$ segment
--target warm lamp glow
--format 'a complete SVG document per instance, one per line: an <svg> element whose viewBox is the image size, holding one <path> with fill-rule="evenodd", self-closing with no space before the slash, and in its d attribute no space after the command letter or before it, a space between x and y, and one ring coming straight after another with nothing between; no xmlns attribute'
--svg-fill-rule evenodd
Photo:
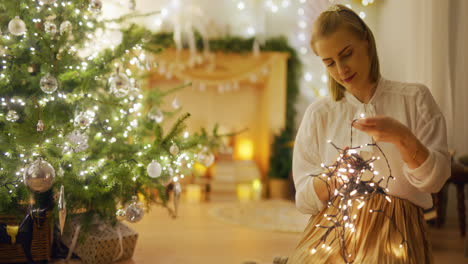
<svg viewBox="0 0 468 264"><path fill-rule="evenodd" d="M252 183L253 189L257 190L261 188L261 183L260 179L254 179Z"/></svg>
<svg viewBox="0 0 468 264"><path fill-rule="evenodd" d="M241 160L252 160L253 158L253 144L252 140L244 138L242 138L238 140L237 145L237 158Z"/></svg>

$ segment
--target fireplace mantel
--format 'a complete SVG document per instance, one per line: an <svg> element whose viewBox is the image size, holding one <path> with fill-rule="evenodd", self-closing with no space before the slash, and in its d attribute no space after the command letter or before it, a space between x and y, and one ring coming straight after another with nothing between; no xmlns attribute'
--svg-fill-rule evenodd
<svg viewBox="0 0 468 264"><path fill-rule="evenodd" d="M193 87L187 87L165 101L170 103L172 98L177 97L181 104L184 112L189 112L193 115L187 122L189 132L197 132L202 126L209 131L217 122L225 132L248 128L247 132L243 133L237 137L252 139L254 146L254 153L253 158L259 166L263 178L267 174L270 152L270 146L274 134L280 131L285 125L286 111L287 77L287 64L288 54L280 52L262 52L257 54L247 53L225 53L219 52L204 56L200 54L194 54L187 50L177 51L169 49L153 56L157 66L152 71L150 82L150 89L157 89L166 90L187 82L191 82ZM165 108L171 108L167 104Z"/></svg>

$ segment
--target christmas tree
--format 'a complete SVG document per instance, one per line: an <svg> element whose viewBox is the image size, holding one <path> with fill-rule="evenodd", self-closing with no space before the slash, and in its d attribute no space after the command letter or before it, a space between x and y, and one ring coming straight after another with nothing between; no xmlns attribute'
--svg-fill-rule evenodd
<svg viewBox="0 0 468 264"><path fill-rule="evenodd" d="M137 14L131 14L115 20L103 20L100 15L102 4L100 0L29 0L25 1L1 1L0 9L0 116L0 214L22 214L18 209L29 206L52 209L52 195L56 196L59 215L63 217L68 213L84 212L90 220L96 215L105 220L115 220L117 216L132 222L138 221L143 215L141 204L134 200L137 195L144 196L147 202L155 202L167 207L167 185L171 185L177 197L180 192L179 178L189 174L195 158L200 158L209 166L213 161L213 154L203 145L210 140L206 132L190 136L184 132L184 121L190 114L181 114L177 101L172 103L178 118L173 120L171 128L165 134L161 125L171 113L160 108L164 96L181 88L163 92L154 89L149 95L139 88L139 81L147 69L151 67L150 54L158 51L159 47L147 39L152 33L132 23L116 29L121 36L121 43L99 50L98 43L110 25L121 24Z"/></svg>

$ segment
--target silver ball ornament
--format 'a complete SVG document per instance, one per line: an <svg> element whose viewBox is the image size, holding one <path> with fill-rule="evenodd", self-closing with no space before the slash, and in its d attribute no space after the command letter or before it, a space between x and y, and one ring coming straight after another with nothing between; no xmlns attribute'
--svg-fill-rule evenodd
<svg viewBox="0 0 468 264"><path fill-rule="evenodd" d="M51 188L54 182L55 175L55 171L51 164L44 160L39 158L27 167L25 171L23 176L24 178L24 182L32 191L40 193L47 191Z"/></svg>
<svg viewBox="0 0 468 264"><path fill-rule="evenodd" d="M50 21L46 21L44 24L44 29L46 33L52 36L54 36L57 32L57 28L56 24Z"/></svg>
<svg viewBox="0 0 468 264"><path fill-rule="evenodd" d="M116 97L121 98L127 95L128 95L129 92L132 86L130 81L127 76L123 73L118 72L114 74L109 78L110 92L113 93Z"/></svg>
<svg viewBox="0 0 468 264"><path fill-rule="evenodd" d="M15 18L10 21L8 25L8 29L10 33L16 36L20 36L26 33L26 25L23 20L21 20L17 15Z"/></svg>
<svg viewBox="0 0 468 264"><path fill-rule="evenodd" d="M51 94L57 90L58 86L58 82L56 78L48 73L40 79L40 87L42 91L48 94Z"/></svg>
<svg viewBox="0 0 468 264"><path fill-rule="evenodd" d="M215 158L213 154L209 151L205 149L206 150L203 150L197 155L198 161L206 167L210 167L214 162Z"/></svg>
<svg viewBox="0 0 468 264"><path fill-rule="evenodd" d="M74 120L74 124L76 127L80 127L81 129L85 129L89 127L92 123L94 120L95 116L95 112L88 110L87 111L83 111L81 112L77 115L76 116Z"/></svg>
<svg viewBox="0 0 468 264"><path fill-rule="evenodd" d="M157 178L161 176L162 168L159 162L158 162L154 160L147 166L147 171L148 175L152 178Z"/></svg>
<svg viewBox="0 0 468 264"><path fill-rule="evenodd" d="M139 203L136 197L134 197L132 202L126 207L125 212L126 220L129 222L134 223L138 222L143 218L144 214L144 210L142 207L140 201Z"/></svg>
<svg viewBox="0 0 468 264"><path fill-rule="evenodd" d="M16 122L19 118L19 114L14 110L9 110L6 116L6 120L10 122Z"/></svg>

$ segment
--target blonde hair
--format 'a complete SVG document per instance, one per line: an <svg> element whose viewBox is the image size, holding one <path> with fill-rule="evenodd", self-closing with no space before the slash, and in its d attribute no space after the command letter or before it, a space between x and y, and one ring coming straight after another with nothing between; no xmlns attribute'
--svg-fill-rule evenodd
<svg viewBox="0 0 468 264"><path fill-rule="evenodd" d="M369 74L371 82L377 82L380 76L380 68L378 59L375 39L369 27L365 23L354 11L347 7L342 5L334 5L320 14L314 24L311 41L311 46L313 51L317 55L314 45L318 39L329 36L338 30L341 26L345 26L349 30L355 34L359 39L368 41L369 45L368 53L370 61L370 70ZM328 85L330 94L334 101L340 101L344 96L345 88L335 80L328 73Z"/></svg>

